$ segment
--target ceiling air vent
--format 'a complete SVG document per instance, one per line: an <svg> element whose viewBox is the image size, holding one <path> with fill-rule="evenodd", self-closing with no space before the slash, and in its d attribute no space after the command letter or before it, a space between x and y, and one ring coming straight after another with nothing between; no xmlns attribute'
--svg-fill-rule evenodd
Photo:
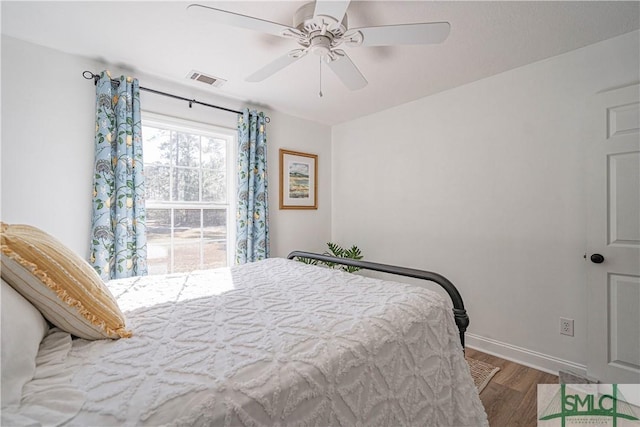
<svg viewBox="0 0 640 427"><path fill-rule="evenodd" d="M198 71L192 70L187 76L188 79L195 81L201 82L208 85L215 87L219 87L226 83L226 80L216 77L202 73Z"/></svg>

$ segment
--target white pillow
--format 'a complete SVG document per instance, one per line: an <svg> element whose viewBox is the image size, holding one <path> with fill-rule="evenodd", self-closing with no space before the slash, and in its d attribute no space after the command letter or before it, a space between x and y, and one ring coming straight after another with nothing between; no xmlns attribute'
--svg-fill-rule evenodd
<svg viewBox="0 0 640 427"><path fill-rule="evenodd" d="M2 407L19 404L21 399L23 386L33 378L36 366L36 358L40 343L48 331L48 324L40 312L30 303L2 279L0 298L1 303L1 391Z"/></svg>

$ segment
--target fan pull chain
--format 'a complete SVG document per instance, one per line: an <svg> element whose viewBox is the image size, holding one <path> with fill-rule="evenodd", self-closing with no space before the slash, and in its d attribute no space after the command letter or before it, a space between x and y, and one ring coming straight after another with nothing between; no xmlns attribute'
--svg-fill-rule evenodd
<svg viewBox="0 0 640 427"><path fill-rule="evenodd" d="M320 98L323 97L322 88L322 57L320 57L319 60L319 96Z"/></svg>

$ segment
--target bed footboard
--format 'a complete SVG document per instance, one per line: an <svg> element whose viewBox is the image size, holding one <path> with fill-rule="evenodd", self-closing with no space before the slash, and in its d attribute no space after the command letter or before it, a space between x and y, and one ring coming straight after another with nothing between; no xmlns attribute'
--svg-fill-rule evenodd
<svg viewBox="0 0 640 427"><path fill-rule="evenodd" d="M313 253L300 251L293 251L286 258L293 259L297 257L306 258L349 266L357 267L363 269L393 274L435 282L445 290L451 299L453 304L453 311L456 324L459 330L460 339L463 349L465 345L465 333L469 323L469 319L461 295L455 286L447 279L442 275L432 272L421 270L390 265L366 261L335 257L327 255Z"/></svg>

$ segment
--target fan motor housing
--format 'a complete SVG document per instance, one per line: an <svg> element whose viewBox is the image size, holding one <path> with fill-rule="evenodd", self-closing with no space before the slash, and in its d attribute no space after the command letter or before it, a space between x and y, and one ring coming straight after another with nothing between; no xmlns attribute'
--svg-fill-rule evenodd
<svg viewBox="0 0 640 427"><path fill-rule="evenodd" d="M322 35L315 35L310 40L310 51L316 55L323 57L329 54L331 50L331 45L332 39L330 36Z"/></svg>
<svg viewBox="0 0 640 427"><path fill-rule="evenodd" d="M313 2L304 5L297 10L294 16L293 23L293 27L298 29L304 32L311 33L315 31L321 31L323 27L323 23L327 25L327 32L331 33L333 37L340 37L344 34L348 27L347 22L347 15L345 14L342 20L339 23L336 18L330 16L322 15L314 17L315 3Z"/></svg>

